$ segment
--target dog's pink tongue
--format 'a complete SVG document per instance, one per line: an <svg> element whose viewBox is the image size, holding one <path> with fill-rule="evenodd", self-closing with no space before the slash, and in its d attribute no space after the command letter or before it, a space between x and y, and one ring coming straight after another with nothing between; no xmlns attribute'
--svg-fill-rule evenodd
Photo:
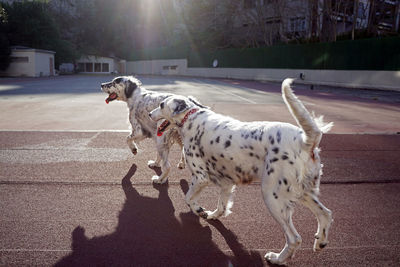
<svg viewBox="0 0 400 267"><path fill-rule="evenodd" d="M105 101L108 105L109 103L109 102L113 100L118 96L114 93L110 94L109 96Z"/></svg>

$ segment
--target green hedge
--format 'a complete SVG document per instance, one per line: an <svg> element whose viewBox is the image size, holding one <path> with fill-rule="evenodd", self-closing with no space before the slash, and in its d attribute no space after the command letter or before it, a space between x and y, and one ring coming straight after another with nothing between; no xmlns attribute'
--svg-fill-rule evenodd
<svg viewBox="0 0 400 267"><path fill-rule="evenodd" d="M283 45L259 48L233 49L228 49L212 51L208 50L192 50L184 47L176 48L166 48L147 50L143 50L131 59L133 60L169 59L188 58L188 67L212 67L212 63L214 59L218 60L218 67L223 68L273 68L296 69L327 69L350 70L400 70L400 36L382 38L366 39L351 41L340 41L332 43L321 43L290 45Z"/></svg>

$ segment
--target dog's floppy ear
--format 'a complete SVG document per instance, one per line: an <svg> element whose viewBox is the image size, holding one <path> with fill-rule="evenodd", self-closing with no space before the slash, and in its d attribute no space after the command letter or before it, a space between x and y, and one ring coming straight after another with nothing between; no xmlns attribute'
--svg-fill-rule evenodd
<svg viewBox="0 0 400 267"><path fill-rule="evenodd" d="M210 109L208 106L203 106L205 105L200 104L198 100L192 96L188 96L188 99L193 103L199 107L201 108Z"/></svg>
<svg viewBox="0 0 400 267"><path fill-rule="evenodd" d="M178 99L174 99L175 107L175 109L173 111L173 115L177 115L189 109L189 107L186 102L185 100Z"/></svg>
<svg viewBox="0 0 400 267"><path fill-rule="evenodd" d="M130 98L133 92L137 87L137 84L133 82L130 80L127 81L127 86L125 88L125 94L126 98Z"/></svg>

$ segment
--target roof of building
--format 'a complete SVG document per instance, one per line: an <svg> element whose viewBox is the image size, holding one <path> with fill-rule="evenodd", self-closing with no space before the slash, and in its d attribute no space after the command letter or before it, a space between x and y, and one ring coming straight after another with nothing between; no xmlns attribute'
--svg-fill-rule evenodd
<svg viewBox="0 0 400 267"><path fill-rule="evenodd" d="M31 52L35 52L46 53L53 54L57 53L55 51L40 49L32 48L24 46L11 46L11 49L15 51L22 51Z"/></svg>

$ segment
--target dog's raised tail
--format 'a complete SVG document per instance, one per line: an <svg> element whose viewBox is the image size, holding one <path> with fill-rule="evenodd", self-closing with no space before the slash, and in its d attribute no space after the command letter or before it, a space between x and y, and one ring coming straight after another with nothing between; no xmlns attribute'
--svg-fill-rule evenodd
<svg viewBox="0 0 400 267"><path fill-rule="evenodd" d="M288 78L283 81L282 86L282 95L285 102L289 110L293 116L297 123L303 130L305 134L305 145L310 147L310 151L312 154L314 150L319 144L323 133L327 132L333 127L333 122L327 123L323 123L323 115L317 118L306 109L303 104L292 91L291 86L293 79Z"/></svg>

